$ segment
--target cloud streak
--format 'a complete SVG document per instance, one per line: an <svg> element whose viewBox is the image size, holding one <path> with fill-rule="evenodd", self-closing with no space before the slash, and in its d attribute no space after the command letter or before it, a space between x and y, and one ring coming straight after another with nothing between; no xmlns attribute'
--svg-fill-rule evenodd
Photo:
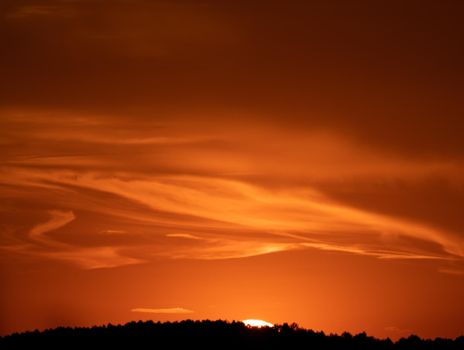
<svg viewBox="0 0 464 350"><path fill-rule="evenodd" d="M194 311L187 309L179 307L175 307L173 308L135 308L130 311L140 313L161 314L189 314L194 313Z"/></svg>

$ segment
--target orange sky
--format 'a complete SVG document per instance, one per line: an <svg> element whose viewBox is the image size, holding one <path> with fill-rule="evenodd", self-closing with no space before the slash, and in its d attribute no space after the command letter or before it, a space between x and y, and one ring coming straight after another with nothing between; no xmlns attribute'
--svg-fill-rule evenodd
<svg viewBox="0 0 464 350"><path fill-rule="evenodd" d="M266 5L251 1L189 1L3 0L0 5L0 220L0 334L45 327L127 322L133 319L175 320L187 318L260 319L275 323L292 322L325 332L364 331L376 336L397 338L413 333L426 337L461 335L464 328L464 156L462 18L463 5L457 1L363 1L267 1Z"/></svg>

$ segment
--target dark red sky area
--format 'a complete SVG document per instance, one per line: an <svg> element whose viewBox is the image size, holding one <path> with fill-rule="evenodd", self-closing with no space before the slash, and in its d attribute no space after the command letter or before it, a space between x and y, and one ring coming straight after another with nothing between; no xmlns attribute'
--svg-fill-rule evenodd
<svg viewBox="0 0 464 350"><path fill-rule="evenodd" d="M260 319L276 323L291 322L328 332L359 331L396 338L412 333L427 337L461 335L464 328L464 102L463 1L193 1L1 0L0 5L0 273L0 333L62 325L87 325L138 319L173 320L185 318Z"/></svg>

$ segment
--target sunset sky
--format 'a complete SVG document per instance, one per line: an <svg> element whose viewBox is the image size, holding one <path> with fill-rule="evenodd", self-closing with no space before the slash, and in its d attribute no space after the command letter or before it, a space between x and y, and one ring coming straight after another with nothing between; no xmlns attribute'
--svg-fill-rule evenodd
<svg viewBox="0 0 464 350"><path fill-rule="evenodd" d="M0 0L0 335L38 328L116 323L138 320L225 319L230 320L261 319L274 323L292 322L327 333L349 331L396 339L414 333L424 337L455 337L464 333L464 1L356 0L274 1L211 0Z"/></svg>

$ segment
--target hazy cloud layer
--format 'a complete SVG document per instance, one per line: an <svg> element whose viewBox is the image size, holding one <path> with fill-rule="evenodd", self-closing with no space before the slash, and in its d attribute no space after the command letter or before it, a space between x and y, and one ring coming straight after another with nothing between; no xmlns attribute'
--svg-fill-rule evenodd
<svg viewBox="0 0 464 350"><path fill-rule="evenodd" d="M390 191L389 187L399 182L407 189L436 180L438 185L455 187L454 205L462 204L463 166L460 161L411 159L373 151L345 137L327 130L298 132L271 125L260 127L252 122L231 123L219 130L213 125L198 125L181 116L140 126L128 124L131 119L113 119L96 115L92 117L54 113L41 113L4 111L3 165L0 177L11 212L20 213L23 207L38 206L37 213L44 211L48 218L29 223L28 234L23 235L19 227L10 226L17 236L15 244L5 244L4 249L72 262L87 268L110 267L149 261L156 257L211 259L236 258L289 250L312 248L384 258L431 259L461 264L464 255L462 232L451 225L442 225L442 217L423 216L417 211L401 215L386 208L376 208L375 203L351 203L346 198L337 199L339 188L346 192L367 188L379 197ZM104 225L95 223L104 216Z"/></svg>

